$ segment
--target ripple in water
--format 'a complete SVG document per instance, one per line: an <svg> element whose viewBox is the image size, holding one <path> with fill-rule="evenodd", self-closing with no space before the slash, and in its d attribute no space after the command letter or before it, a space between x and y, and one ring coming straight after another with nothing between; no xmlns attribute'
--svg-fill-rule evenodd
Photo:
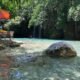
<svg viewBox="0 0 80 80"><path fill-rule="evenodd" d="M9 80L80 80L80 59L80 54L78 54L79 56L78 56L74 58L67 58L69 59L65 58L67 59L61 58L57 58L53 59L45 56L43 57L39 57L35 60L37 61L26 63L23 67L23 65L21 66L10 68ZM21 49L17 50L19 49L15 50L11 50L10 52L15 55L16 55L16 53L22 54L26 50L24 49L25 50ZM80 45L77 45L80 43L76 42L77 43L71 42L73 43L69 42L73 45L74 44L73 48L74 46L76 50L78 53L79 53L79 49ZM50 42L53 43L53 42L54 41Z"/></svg>
<svg viewBox="0 0 80 80"><path fill-rule="evenodd" d="M15 80L13 79L18 80L80 80L80 57L70 58L69 59L59 58L52 59L48 57L38 57L36 61L31 63L26 64L26 66L22 66L15 68L11 69L10 72L11 80Z"/></svg>

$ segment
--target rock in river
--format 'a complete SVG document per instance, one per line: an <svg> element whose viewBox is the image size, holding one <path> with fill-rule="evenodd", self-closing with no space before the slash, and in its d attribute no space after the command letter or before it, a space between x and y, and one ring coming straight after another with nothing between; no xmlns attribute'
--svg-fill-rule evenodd
<svg viewBox="0 0 80 80"><path fill-rule="evenodd" d="M0 50L6 49L4 48L6 47L2 44L0 44Z"/></svg>
<svg viewBox="0 0 80 80"><path fill-rule="evenodd" d="M45 54L51 57L75 57L77 54L75 50L72 45L69 44L65 42L58 42L53 44L49 47L48 48L47 50L46 48Z"/></svg>

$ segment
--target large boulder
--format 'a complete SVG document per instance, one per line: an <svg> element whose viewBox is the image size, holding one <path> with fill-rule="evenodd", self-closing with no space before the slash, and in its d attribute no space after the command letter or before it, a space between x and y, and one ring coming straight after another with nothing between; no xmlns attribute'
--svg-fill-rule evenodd
<svg viewBox="0 0 80 80"><path fill-rule="evenodd" d="M74 48L69 44L65 42L60 42L52 44L49 48L48 46L48 49L46 49L45 54L51 57L75 57L77 54Z"/></svg>

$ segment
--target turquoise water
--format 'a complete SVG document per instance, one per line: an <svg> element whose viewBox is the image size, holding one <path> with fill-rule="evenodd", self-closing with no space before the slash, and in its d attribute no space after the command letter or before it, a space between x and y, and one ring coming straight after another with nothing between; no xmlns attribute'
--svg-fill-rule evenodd
<svg viewBox="0 0 80 80"><path fill-rule="evenodd" d="M80 42L78 41L67 41L65 42L67 42L73 46L77 52L77 54L78 56L74 58L67 58L69 59L65 58L67 59L63 58L52 58L45 56L38 56L35 61L27 62L23 65L19 65L15 67L14 66L9 69L9 80L80 80L80 53L79 55L80 49L79 50L80 46ZM27 45L31 43L32 45L36 45L37 44L42 45L41 48L41 51L43 47L44 49L48 47L48 45L51 45L53 43L62 41L63 40L53 40L37 39L30 39L22 38L24 39L19 38L17 39L13 39L19 42L23 42L25 43L26 41ZM11 50L14 52L12 53L21 53L25 54L24 53L28 51L26 49L20 50L22 49L17 49L13 50L15 49ZM31 51L32 50L36 48L31 49L30 47ZM40 47L38 48L39 50L40 48ZM64 43L65 41L64 41L63 39ZM44 44L44 48L43 46ZM17 63L17 60L16 61Z"/></svg>
<svg viewBox="0 0 80 80"><path fill-rule="evenodd" d="M70 44L74 47L76 51L78 56L80 56L80 52L79 54L80 50L80 41L71 41L61 40L57 40L45 39L40 39L30 38L32 39L28 38L27 39L25 38L16 38L18 39L13 39L19 42L28 42L40 44L42 43L43 45L48 44L50 45L56 42L66 42Z"/></svg>
<svg viewBox="0 0 80 80"><path fill-rule="evenodd" d="M44 58L47 60L42 60L37 62L29 63L25 66L22 66L17 68L13 68L10 73L11 73L10 76L10 80L80 80L80 59L78 56L77 58L67 59L54 59Z"/></svg>

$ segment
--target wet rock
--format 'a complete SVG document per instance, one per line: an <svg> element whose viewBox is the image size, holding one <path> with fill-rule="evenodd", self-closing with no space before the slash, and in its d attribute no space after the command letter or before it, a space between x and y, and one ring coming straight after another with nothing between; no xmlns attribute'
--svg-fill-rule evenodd
<svg viewBox="0 0 80 80"><path fill-rule="evenodd" d="M7 47L13 48L17 47L21 47L19 46L23 43L14 42L16 41L6 40L1 40L0 43L0 47L1 49L0 50Z"/></svg>
<svg viewBox="0 0 80 80"><path fill-rule="evenodd" d="M46 54L51 57L75 57L77 54L74 48L69 44L65 42L57 42L59 43L55 43L50 46L45 52L45 54Z"/></svg>
<svg viewBox="0 0 80 80"><path fill-rule="evenodd" d="M32 62L36 60L37 56L32 56L25 54L27 55L24 55L12 56L12 64L10 64L14 67L26 65L27 63Z"/></svg>
<svg viewBox="0 0 80 80"><path fill-rule="evenodd" d="M4 48L6 47L2 44L0 44L0 50L6 49Z"/></svg>
<svg viewBox="0 0 80 80"><path fill-rule="evenodd" d="M23 80L24 76L20 70L18 69L13 70L15 69L11 70L10 71L10 79L13 80Z"/></svg>
<svg viewBox="0 0 80 80"><path fill-rule="evenodd" d="M21 43L13 42L11 43L9 43L8 46L13 48L14 47L18 47L22 44Z"/></svg>

